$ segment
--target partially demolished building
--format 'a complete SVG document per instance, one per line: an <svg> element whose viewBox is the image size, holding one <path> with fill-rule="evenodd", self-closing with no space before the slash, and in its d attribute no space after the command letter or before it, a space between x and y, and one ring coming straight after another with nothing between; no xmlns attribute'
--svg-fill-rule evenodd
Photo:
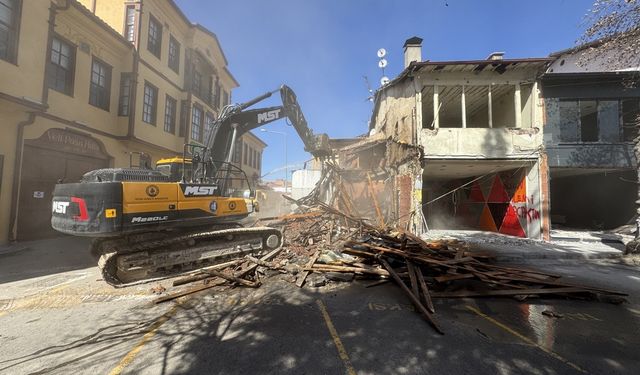
<svg viewBox="0 0 640 375"><path fill-rule="evenodd" d="M368 137L334 141L335 157L325 174L316 195L326 203L335 205L348 213L384 225L400 226L418 233L431 229L491 231L513 236L549 240L551 224L581 229L609 229L625 223L635 212L634 202L637 191L633 140L639 135L636 123L640 110L639 86L625 87L630 78L637 81L639 66L620 71L607 71L607 64L597 60L586 66L576 64L581 48L564 51L541 58L505 59L503 53L494 53L483 60L453 61L422 61L421 38L412 37L404 45L404 71L376 92Z"/></svg>
<svg viewBox="0 0 640 375"><path fill-rule="evenodd" d="M546 160L542 151L543 104L538 95L538 77L551 60L547 58L519 59L504 59L502 53L494 53L485 60L432 62L421 60L421 38L414 37L405 42L405 69L399 76L377 92L370 130L371 134L383 134L387 138L404 145L415 146L422 151L418 168L404 176L413 193L406 194L412 201L410 205L423 213L425 227L432 229L471 229L493 231L516 236L540 239L548 237L549 226L547 210L549 197Z"/></svg>

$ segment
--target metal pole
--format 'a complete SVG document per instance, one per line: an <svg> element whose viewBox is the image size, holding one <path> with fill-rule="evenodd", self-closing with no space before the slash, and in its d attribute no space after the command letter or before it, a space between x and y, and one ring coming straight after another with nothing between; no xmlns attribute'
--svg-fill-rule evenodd
<svg viewBox="0 0 640 375"><path fill-rule="evenodd" d="M285 132L283 132L284 136L284 140L285 160L285 185L285 193L288 194L287 188L288 176L288 167L287 140L287 133Z"/></svg>

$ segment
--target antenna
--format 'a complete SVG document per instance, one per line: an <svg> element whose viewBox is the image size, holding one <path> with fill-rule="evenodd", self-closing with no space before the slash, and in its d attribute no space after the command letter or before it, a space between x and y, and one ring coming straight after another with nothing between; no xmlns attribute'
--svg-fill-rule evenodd
<svg viewBox="0 0 640 375"><path fill-rule="evenodd" d="M365 75L361 76L364 80L369 94L366 100L367 101L373 102L373 91L370 84L367 76Z"/></svg>
<svg viewBox="0 0 640 375"><path fill-rule="evenodd" d="M380 48L377 52L377 55L379 59L378 63L378 67L382 70L382 77L380 80L381 87L389 83L389 78L385 76L385 69L388 65L388 61L384 58L386 56L387 52L384 48Z"/></svg>

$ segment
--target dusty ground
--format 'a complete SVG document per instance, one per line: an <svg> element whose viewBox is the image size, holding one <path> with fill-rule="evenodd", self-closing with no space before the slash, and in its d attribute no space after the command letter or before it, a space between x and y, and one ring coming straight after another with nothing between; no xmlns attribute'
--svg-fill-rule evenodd
<svg viewBox="0 0 640 375"><path fill-rule="evenodd" d="M448 374L635 374L640 372L636 349L640 343L640 271L617 260L532 259L527 266L568 275L568 280L630 292L629 303L618 305L589 301L532 299L521 302L511 299L436 300L437 317L446 335L439 335L417 314L402 293L392 283L365 289L366 282L332 283L320 288L307 287L299 289L280 277L275 277L258 289L214 289L174 302L158 305L152 304L154 284L114 290L101 281L83 239L65 238L30 244L30 249L0 254L0 373L15 374L65 373L156 374L208 373L229 374L263 373L320 374L416 374L421 373ZM552 311L562 318L545 316L542 311Z"/></svg>

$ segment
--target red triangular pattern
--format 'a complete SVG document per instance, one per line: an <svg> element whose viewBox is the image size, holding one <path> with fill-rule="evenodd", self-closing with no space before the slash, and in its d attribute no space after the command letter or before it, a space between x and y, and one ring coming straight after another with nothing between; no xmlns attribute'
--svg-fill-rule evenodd
<svg viewBox="0 0 640 375"><path fill-rule="evenodd" d="M491 212L487 205L485 203L478 225L479 229L487 231L497 232L497 228L492 216Z"/></svg>
<svg viewBox="0 0 640 375"><path fill-rule="evenodd" d="M484 196L480 187L477 181L472 184L471 189L469 196L469 200L472 202L485 202Z"/></svg>
<svg viewBox="0 0 640 375"><path fill-rule="evenodd" d="M491 189L491 192L486 202L499 203L509 203L510 199L507 193L501 180L498 175L496 175Z"/></svg>
<svg viewBox="0 0 640 375"><path fill-rule="evenodd" d="M515 192L513 196L512 202L515 203L525 203L526 201L526 178L522 178L522 179Z"/></svg>
<svg viewBox="0 0 640 375"><path fill-rule="evenodd" d="M501 226L499 232L505 234L520 237L526 237L526 235L520 224L516 211L513 205L509 205L505 216Z"/></svg>

